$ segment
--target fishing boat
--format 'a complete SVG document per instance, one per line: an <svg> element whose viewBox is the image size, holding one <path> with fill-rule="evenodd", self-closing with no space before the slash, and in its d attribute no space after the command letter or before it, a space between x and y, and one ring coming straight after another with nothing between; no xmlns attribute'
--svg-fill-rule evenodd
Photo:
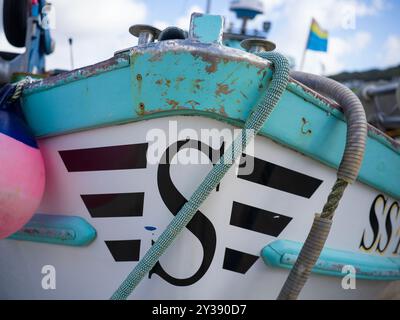
<svg viewBox="0 0 400 320"><path fill-rule="evenodd" d="M138 45L115 53L110 59L94 65L56 75L3 87L0 123L0 204L0 256L0 299L106 299L110 298L155 299L267 299L298 297L302 299L376 299L393 281L400 280L400 144L366 122L362 110L355 114L335 93L343 93L342 85L326 88L323 81L288 72L285 60L273 51L274 45L261 38L245 37L242 49L224 45L224 19L220 16L194 13L187 33L173 26L162 31L139 24L129 30L138 37ZM244 135L239 148L223 175L216 178L215 172L223 169L219 158L229 155L236 140ZM305 278L296 295L290 281L300 276ZM248 139L243 128L259 132L253 139ZM202 182L215 177L208 193ZM266 121L257 127L252 121L257 115ZM330 194L328 202L338 208L323 208ZM265 106L271 106L270 114L264 118ZM193 194L203 199L196 203ZM236 3L235 10L243 9Z"/></svg>

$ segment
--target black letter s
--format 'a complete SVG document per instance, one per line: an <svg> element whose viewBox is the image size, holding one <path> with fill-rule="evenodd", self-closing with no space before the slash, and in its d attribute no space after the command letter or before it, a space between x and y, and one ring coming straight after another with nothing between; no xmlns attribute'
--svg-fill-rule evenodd
<svg viewBox="0 0 400 320"><path fill-rule="evenodd" d="M384 204L383 207L387 206L386 205L386 200L383 195L379 195L374 201L372 205L371 205L369 218L371 229L372 227L373 235L373 240L370 246L367 247L365 244L365 230L364 230L361 241L360 246L360 248L365 250L368 251L372 249L378 239L379 233L379 224L377 216L375 211L375 207L378 201L378 200L382 200Z"/></svg>
<svg viewBox="0 0 400 320"><path fill-rule="evenodd" d="M216 248L216 232L210 220L203 214L199 210L186 227L200 240L204 253L202 262L196 273L191 277L184 279L178 279L171 276L164 270L158 261L149 274L149 278L155 273L168 282L176 286L188 286L194 284L204 276L212 262ZM170 161L179 150L194 148L198 150L213 150L208 146L203 144L199 141L189 140L184 141L179 141L169 147L164 154L162 163L160 163L157 176L159 191L162 198L165 204L173 215L175 216L187 201L185 197L179 192L173 183L170 173ZM211 151L207 156L211 157ZM173 154L169 154L171 150Z"/></svg>

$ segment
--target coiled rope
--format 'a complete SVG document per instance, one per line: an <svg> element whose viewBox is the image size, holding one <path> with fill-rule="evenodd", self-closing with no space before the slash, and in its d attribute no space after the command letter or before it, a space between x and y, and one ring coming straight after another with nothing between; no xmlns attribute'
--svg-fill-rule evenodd
<svg viewBox="0 0 400 320"><path fill-rule="evenodd" d="M15 90L13 94L10 99L11 102L15 102L16 101L22 96L23 90L25 86L26 85L32 81L33 80L29 77L25 77L25 78L15 84Z"/></svg>
<svg viewBox="0 0 400 320"><path fill-rule="evenodd" d="M135 267L114 293L111 298L113 300L120 300L127 299L140 282L151 270L166 250L191 220L201 205L220 182L224 176L232 166L234 162L242 153L249 143L260 130L278 103L287 86L289 77L289 64L286 58L281 54L274 52L262 52L257 55L272 62L275 69L270 85L260 101L253 109L242 130L240 136L236 138L225 154L220 159L190 198L185 204L153 245Z"/></svg>

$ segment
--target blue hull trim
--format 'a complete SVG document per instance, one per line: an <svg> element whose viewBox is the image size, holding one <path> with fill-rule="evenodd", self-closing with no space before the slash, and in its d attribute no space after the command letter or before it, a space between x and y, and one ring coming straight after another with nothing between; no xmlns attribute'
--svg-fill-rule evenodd
<svg viewBox="0 0 400 320"><path fill-rule="evenodd" d="M354 267L356 271L356 278L367 280L390 281L400 280L400 258L392 258L376 256L346 251L325 248L322 252L319 259L311 272L327 276L343 277L347 274L342 272L343 267L348 265ZM261 256L267 266L288 269L292 268L298 256L303 244L287 240L277 240L265 247L261 252Z"/></svg>
<svg viewBox="0 0 400 320"><path fill-rule="evenodd" d="M75 216L47 215L49 214L36 214L23 228L8 238L9 239L25 241L38 242L70 246L88 246L96 237L96 231L87 221L82 218Z"/></svg>

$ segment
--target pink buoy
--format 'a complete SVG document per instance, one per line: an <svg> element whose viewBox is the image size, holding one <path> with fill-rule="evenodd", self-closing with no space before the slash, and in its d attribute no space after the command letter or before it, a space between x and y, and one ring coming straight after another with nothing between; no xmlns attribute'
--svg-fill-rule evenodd
<svg viewBox="0 0 400 320"><path fill-rule="evenodd" d="M22 228L31 218L39 206L43 195L45 183L45 171L43 159L38 146L34 138L29 129L21 118L11 111L0 110L0 239L7 237Z"/></svg>

